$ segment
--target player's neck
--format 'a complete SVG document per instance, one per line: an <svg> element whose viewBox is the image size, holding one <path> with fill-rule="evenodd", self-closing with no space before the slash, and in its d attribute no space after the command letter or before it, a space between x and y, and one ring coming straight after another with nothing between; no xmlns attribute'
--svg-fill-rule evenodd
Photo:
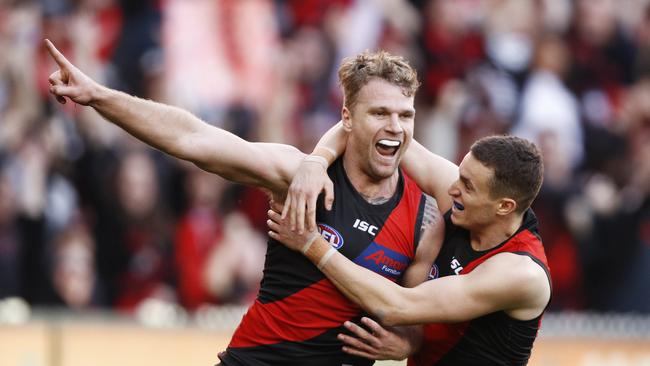
<svg viewBox="0 0 650 366"><path fill-rule="evenodd" d="M471 246L475 251L484 251L495 247L502 243L514 235L521 226L523 222L523 214L520 214L497 219L491 223L482 227L470 229Z"/></svg>
<svg viewBox="0 0 650 366"><path fill-rule="evenodd" d="M343 163L346 174L351 183L358 193L368 202L372 204L381 204L387 202L395 193L399 179L399 173L396 171L391 177L382 179L376 179L365 173L359 165L351 161L346 161L344 158Z"/></svg>

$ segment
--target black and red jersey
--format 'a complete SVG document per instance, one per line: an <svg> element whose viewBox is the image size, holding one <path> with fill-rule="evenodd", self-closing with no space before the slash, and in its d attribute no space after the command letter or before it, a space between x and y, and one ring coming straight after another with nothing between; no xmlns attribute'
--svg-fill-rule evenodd
<svg viewBox="0 0 650 366"><path fill-rule="evenodd" d="M347 320L357 321L362 314L361 309L341 294L329 280L309 261L300 253L288 249L280 243L270 239L268 243L263 279L258 297L242 320L234 335L222 361L223 365L290 365L313 366L370 365L374 362L345 354L342 350L342 343L335 337L346 330L342 325ZM413 181L400 171L398 186L394 195L387 202L377 205L370 204L357 192L349 180L340 159L327 171L334 184L335 199L332 211L326 211L320 199L317 211L317 221L320 233L337 250L351 260L395 282L399 282L406 268L414 258L426 202L425 196Z"/></svg>
<svg viewBox="0 0 650 366"><path fill-rule="evenodd" d="M437 366L460 365L468 366L503 365L525 365L528 361L541 321L542 315L530 320L524 321L512 318L502 310L466 322L456 323L435 323L425 325L422 345L420 351L409 359L408 366ZM444 243L432 269L430 279L453 275L467 274L490 257L505 252L528 256L545 270L550 282L550 277L544 249L538 233L537 220L530 208L525 214L522 225L512 237L494 248L484 251L474 251L471 246L469 231L454 225L451 220L449 211L445 216L446 231Z"/></svg>

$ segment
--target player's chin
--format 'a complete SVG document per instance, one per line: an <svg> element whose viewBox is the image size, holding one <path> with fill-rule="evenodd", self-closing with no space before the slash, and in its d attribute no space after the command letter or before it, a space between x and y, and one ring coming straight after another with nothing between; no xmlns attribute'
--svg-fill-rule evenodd
<svg viewBox="0 0 650 366"><path fill-rule="evenodd" d="M462 226L462 223L463 221L458 212L452 209L451 212L450 219L453 224L457 226Z"/></svg>
<svg viewBox="0 0 650 366"><path fill-rule="evenodd" d="M392 177L396 173L398 166L398 162L392 162L388 163L382 162L384 163L378 163L374 164L373 168L373 172L376 178L382 179L386 179Z"/></svg>

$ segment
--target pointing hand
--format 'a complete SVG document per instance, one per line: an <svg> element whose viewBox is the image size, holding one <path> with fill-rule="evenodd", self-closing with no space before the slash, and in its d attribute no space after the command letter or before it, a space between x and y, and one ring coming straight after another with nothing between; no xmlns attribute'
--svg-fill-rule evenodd
<svg viewBox="0 0 650 366"><path fill-rule="evenodd" d="M46 39L45 44L47 50L60 68L49 76L50 89L50 93L54 95L59 103L66 104L66 97L79 104L88 105L92 102L100 86L77 68L71 63L67 59L50 41Z"/></svg>

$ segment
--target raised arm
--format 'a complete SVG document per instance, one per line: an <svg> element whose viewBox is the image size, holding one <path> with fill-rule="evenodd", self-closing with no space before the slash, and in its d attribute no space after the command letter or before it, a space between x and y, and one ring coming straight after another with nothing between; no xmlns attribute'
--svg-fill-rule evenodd
<svg viewBox="0 0 650 366"><path fill-rule="evenodd" d="M279 144L250 143L224 130L209 125L188 112L179 108L135 97L108 88L94 81L67 60L50 41L45 40L47 49L59 67L49 78L51 92L60 103L65 103L67 98L79 104L92 107L105 118L123 129L135 137L151 146L175 157L192 162L201 168L238 183L249 184L267 188L275 192L283 192L288 186L292 177L304 155L293 147Z"/></svg>
<svg viewBox="0 0 650 366"><path fill-rule="evenodd" d="M458 166L442 157L428 150L415 140L412 140L402 160L402 165L409 175L424 192L436 198L439 210L444 213L451 208L452 201L448 191L452 183L458 179Z"/></svg>
<svg viewBox="0 0 650 366"><path fill-rule="evenodd" d="M528 257L509 253L500 253L489 259L467 274L444 277L425 282L413 288L404 288L369 270L355 264L337 251L317 233L298 235L291 232L278 214L270 210L269 215L270 236L294 250L299 250L323 272L344 295L374 316L385 326L408 325L441 322L458 322L470 320L500 310L506 310L510 315L523 320L531 319L541 314L550 296L550 287L544 270Z"/></svg>

